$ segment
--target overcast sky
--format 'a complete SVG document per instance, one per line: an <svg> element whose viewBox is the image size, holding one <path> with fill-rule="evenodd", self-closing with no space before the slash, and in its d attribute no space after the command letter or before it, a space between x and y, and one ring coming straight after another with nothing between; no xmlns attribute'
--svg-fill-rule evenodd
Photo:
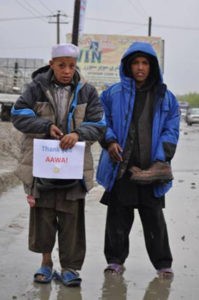
<svg viewBox="0 0 199 300"><path fill-rule="evenodd" d="M116 34L148 36L148 23L149 17L152 17L152 36L161 37L165 42L165 62L164 81L174 93L180 95L192 92L199 92L199 0L95 0L87 0L86 15L84 30L85 33ZM56 17L49 18L48 16L55 16L59 9L63 15L60 20L69 24L62 24L60 30L60 43L65 42L65 35L72 32L74 5L74 0L0 0L0 57L33 58L43 58L47 63L50 57L51 46L57 42L56 24L51 22L56 22Z"/></svg>

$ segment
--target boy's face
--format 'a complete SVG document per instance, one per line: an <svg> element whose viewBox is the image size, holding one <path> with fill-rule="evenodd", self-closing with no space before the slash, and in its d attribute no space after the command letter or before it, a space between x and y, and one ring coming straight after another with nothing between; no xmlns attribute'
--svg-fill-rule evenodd
<svg viewBox="0 0 199 300"><path fill-rule="evenodd" d="M54 72L55 77L57 81L63 84L68 84L72 81L75 71L76 63L76 59L72 57L59 57L52 59L49 63L51 68Z"/></svg>
<svg viewBox="0 0 199 300"><path fill-rule="evenodd" d="M131 69L132 75L136 82L137 87L138 86L142 86L145 82L149 75L150 71L150 64L149 60L145 57L137 57L132 61L131 65Z"/></svg>

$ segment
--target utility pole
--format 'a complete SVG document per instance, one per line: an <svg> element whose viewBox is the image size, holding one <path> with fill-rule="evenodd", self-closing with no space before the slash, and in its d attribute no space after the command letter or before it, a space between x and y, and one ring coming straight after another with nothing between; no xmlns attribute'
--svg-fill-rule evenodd
<svg viewBox="0 0 199 300"><path fill-rule="evenodd" d="M58 9L57 14L49 16L51 18L56 18L56 19L55 23L54 21L50 21L47 23L53 23L57 25L57 44L60 44L60 24L68 24L68 22L60 21L60 17L63 16L63 17L67 17L67 15L65 14L61 14L60 9L59 11Z"/></svg>
<svg viewBox="0 0 199 300"><path fill-rule="evenodd" d="M18 63L16 60L14 67L14 71L13 84L13 88L16 88L17 86L18 72Z"/></svg>
<svg viewBox="0 0 199 300"><path fill-rule="evenodd" d="M75 0L74 9L73 24L72 39L72 43L76 45L77 47L78 43L79 31L79 27L80 11L80 0Z"/></svg>
<svg viewBox="0 0 199 300"><path fill-rule="evenodd" d="M152 23L152 19L153 18L149 17L148 30L148 36L151 36L151 31Z"/></svg>

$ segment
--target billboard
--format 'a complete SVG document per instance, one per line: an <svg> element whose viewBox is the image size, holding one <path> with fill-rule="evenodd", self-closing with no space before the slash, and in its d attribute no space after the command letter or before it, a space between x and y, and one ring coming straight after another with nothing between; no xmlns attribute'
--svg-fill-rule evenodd
<svg viewBox="0 0 199 300"><path fill-rule="evenodd" d="M80 52L80 56L78 61L78 65L82 73L88 81L94 85L98 90L102 90L107 85L117 82L119 79L119 66L122 55L131 44L136 41L143 41L151 43L157 53L160 65L163 72L164 52L164 41L159 37L130 36L126 35L114 35L92 34L84 34L81 38L79 42ZM71 41L71 34L67 34L67 42Z"/></svg>

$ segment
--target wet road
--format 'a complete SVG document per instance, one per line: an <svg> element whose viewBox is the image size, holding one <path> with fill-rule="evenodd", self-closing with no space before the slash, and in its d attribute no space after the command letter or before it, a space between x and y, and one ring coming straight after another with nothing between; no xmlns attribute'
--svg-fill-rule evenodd
<svg viewBox="0 0 199 300"><path fill-rule="evenodd" d="M30 300L36 299L41 300L130 300L179 300L183 299L195 300L199 299L199 195L199 161L198 157L199 141L199 126L188 127L182 122L180 140L176 155L173 161L174 184L172 190L167 194L165 216L167 223L171 247L174 259L173 267L175 274L173 281L158 279L146 253L141 225L138 215L136 213L135 222L131 233L130 244L130 253L125 265L126 270L122 276L114 276L104 277L103 270L106 264L103 254L103 244L106 207L98 203L103 190L97 184L87 197L86 208L87 252L81 275L83 280L81 288L67 288L58 283L53 282L47 285L34 284L32 280L33 274L40 265L40 255L28 251L27 246L28 224L28 209L22 187L20 186L2 194L0 198L0 283L0 300L6 300L17 299L21 300L25 299ZM55 269L59 268L56 246L53 255Z"/></svg>

